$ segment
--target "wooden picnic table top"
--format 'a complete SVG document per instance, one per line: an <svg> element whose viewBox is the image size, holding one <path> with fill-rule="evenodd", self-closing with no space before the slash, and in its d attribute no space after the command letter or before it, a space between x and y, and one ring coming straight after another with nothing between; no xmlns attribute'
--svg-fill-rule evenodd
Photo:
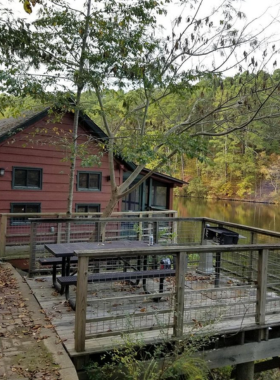
<svg viewBox="0 0 280 380"><path fill-rule="evenodd" d="M69 243L49 244L45 244L45 248L56 257L70 257L75 255L75 251L86 250L94 250L111 249L115 249L134 248L149 247L148 242L139 241L135 241L124 240L120 241L108 242L103 243L99 242L83 242Z"/></svg>

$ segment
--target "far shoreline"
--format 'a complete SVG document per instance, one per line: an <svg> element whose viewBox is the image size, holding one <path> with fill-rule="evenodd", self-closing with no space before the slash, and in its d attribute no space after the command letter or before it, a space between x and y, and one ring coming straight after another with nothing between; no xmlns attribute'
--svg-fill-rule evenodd
<svg viewBox="0 0 280 380"><path fill-rule="evenodd" d="M262 204L266 204L277 205L277 203L276 202L268 201L247 200L245 199L226 198L212 198L206 197L208 198L202 197L189 196L179 195L175 195L175 197L179 198L195 199L199 199L215 201L223 201L238 202L251 203Z"/></svg>

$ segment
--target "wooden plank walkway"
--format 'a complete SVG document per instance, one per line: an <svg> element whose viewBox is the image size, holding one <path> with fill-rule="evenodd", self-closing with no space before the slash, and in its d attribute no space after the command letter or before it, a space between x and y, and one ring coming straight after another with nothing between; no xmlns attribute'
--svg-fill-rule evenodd
<svg viewBox="0 0 280 380"><path fill-rule="evenodd" d="M235 332L242 330L252 329L256 327L254 312L255 312L255 298L256 288L250 285L231 288L225 286L218 289L209 288L206 281L195 281L193 274L187 274L185 284L185 309L184 318L190 322L184 328L184 334L195 333L201 333L214 334L217 330L219 334ZM93 317L100 319L101 329L98 334L97 330L91 331L90 323L87 333L97 333L97 338L86 340L86 352L77 353L74 348L74 337L75 313L68 304L64 296L57 293L52 286L51 277L40 277L32 279L27 279L27 283L47 316L51 324L55 326L59 339L63 343L71 358L92 353L101 353L123 344L125 339L120 336L121 328L117 328L118 322L121 326L123 321L114 320L117 335L112 335L112 322L114 318L108 311L109 303ZM138 322L143 331L130 334L130 338L136 341L140 338L147 343L153 343L167 337L172 337L173 329L164 327L161 329L153 328L154 317L152 310L164 311L163 315L163 321L172 323L173 313L170 297L163 297L162 301L155 303L143 295L143 291L140 287L131 292L124 292L123 285L114 283L110 292L106 294L100 283L99 288L89 289L93 303L88 312L88 318L92 318L91 312L95 314L94 305L98 292L111 300L115 299L115 304L128 315L134 315L133 322L136 327ZM280 297L274 292L270 291L267 295L269 302L267 308L270 314L266 315L266 326L271 326L275 324L280 324ZM122 303L126 296L137 298L142 293L142 300L137 307L134 301L130 307L128 303ZM151 312L143 321L140 316L135 317L135 307L141 312L141 308ZM207 314L208 320L214 324L201 323L198 317ZM167 282L164 291L166 295L172 288L172 284Z"/></svg>

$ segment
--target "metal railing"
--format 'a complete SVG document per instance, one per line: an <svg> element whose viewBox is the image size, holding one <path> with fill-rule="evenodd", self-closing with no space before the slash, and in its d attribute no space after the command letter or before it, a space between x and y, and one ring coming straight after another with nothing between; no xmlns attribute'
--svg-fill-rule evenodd
<svg viewBox="0 0 280 380"><path fill-rule="evenodd" d="M121 215L110 218L89 218L45 219L41 218L31 219L30 247L29 264L29 274L31 275L40 271L42 269L37 264L38 258L46 257L50 255L43 247L46 243L45 232L53 228L56 235L58 230L61 230L60 235L64 237L54 241L48 241L48 243L62 243L66 242L66 229L70 230L70 242L88 241L89 242L101 242L101 236L100 232L103 224L105 227L105 241L109 241L132 240L148 242L152 235L154 243L171 244L176 244L178 235L177 226L177 222L175 217L163 217L167 214L150 212L148 217L144 217L143 214L135 213L130 213L125 217ZM198 229L202 223L198 219Z"/></svg>
<svg viewBox="0 0 280 380"><path fill-rule="evenodd" d="M253 324L264 327L274 317L280 323L280 295L280 277L277 273L280 262L280 245L263 244L250 245L186 246L170 245L133 249L113 250L107 249L102 252L77 251L78 261L76 300L75 351L86 351L87 342L102 337L134 333L153 333L153 339L160 338L163 330L172 331L171 336L182 338L186 327L191 326L198 329L211 324L230 321L231 331L240 329L246 325L247 318ZM199 275L193 263L196 257L207 253L218 254L232 266L230 275L221 268L216 267L212 275ZM175 269L175 277L169 276L159 279L160 268L154 276L155 262L162 266L162 256L171 258ZM135 270L135 256L145 264L146 278L138 282L134 280ZM124 269L123 262L126 262L126 281L105 281L104 278ZM100 280L88 281L90 275L89 260L98 262ZM255 270L249 279L250 266L244 263L244 257L249 257L254 256ZM238 269L242 264L248 271L241 276ZM103 259L110 256L110 263Z"/></svg>
<svg viewBox="0 0 280 380"><path fill-rule="evenodd" d="M172 334L179 337L184 333L186 326L203 327L217 321L225 323L238 329L249 319L251 324L264 325L280 312L280 277L279 272L280 262L280 233L208 218L180 218L157 215L153 212L149 217L136 215L132 213L102 220L98 218L46 219L31 219L31 236L30 255L34 263L39 256L46 255L44 248L44 231L70 228L72 241L99 241L101 223L106 224L106 239L112 242L119 240L136 240L148 243L149 236L153 236L154 243L161 244L161 247L147 247L142 251L106 251L106 256L101 258L96 252L79 254L78 267L78 278L76 311L79 316L75 329L76 351L84 351L87 340L91 341L96 338L139 332L148 334L152 331L160 334L164 330L172 330ZM239 236L238 245L219 245L206 241L205 228L210 227L229 228ZM160 277L160 267L164 268L168 260L175 268L175 276ZM87 278L89 271L100 272L100 282L97 276L88 283ZM149 276L135 279L135 274L141 267ZM117 279L115 273L124 273L125 277ZM87 267L87 261L94 259L94 265ZM62 232L60 242L64 242L66 234ZM31 272L37 272L36 264L31 268Z"/></svg>
<svg viewBox="0 0 280 380"><path fill-rule="evenodd" d="M39 244L66 242L67 230L65 219L67 217L66 213L2 213L0 216L0 258L18 258L23 256L28 257L31 243L34 247L34 243L31 239L31 227L30 218L38 218L42 221L41 226L36 233L36 238ZM100 224L91 223L92 218L98 219L103 214L99 213L73 213L73 222L71 228L71 242L80 241L86 241L90 238L94 238L94 234L98 235L98 231L94 231L95 226ZM177 217L177 211L171 210L164 211L134 212L117 212L112 214L112 217L119 218L126 218L135 217L139 218L152 216L157 217ZM125 223L121 226L123 237L128 234L130 238L134 235L139 235L140 230L135 229L133 224L129 223L128 218ZM119 231L113 231L120 228L117 224L115 228L111 227L111 235L106 237L112 239L119 237ZM141 230L143 235L150 233L144 226ZM84 222L74 224L74 220L84 219ZM49 219L44 223L44 219Z"/></svg>
<svg viewBox="0 0 280 380"><path fill-rule="evenodd" d="M101 241L101 237L100 233L102 224L106 224L105 235L105 241L133 240L144 241L148 242L150 236L153 236L154 243L188 245L192 246L203 245L210 242L205 240L205 228L212 225L220 227L228 227L239 236L239 244L245 242L248 244L271 244L280 242L280 233L216 220L207 218L177 218L174 211L166 212L147 212L148 217L143 213L127 213L125 216L121 213L111 218L73 218L69 219L59 218L54 219L44 218L30 219L30 238L29 273L35 273L40 270L40 266L36 265L38 259L49 255L44 249L45 243L62 243L66 242L67 229L70 229L70 242L88 241L97 242ZM220 258L220 266L223 271L236 276L252 278L256 270L256 261L253 253L242 254L242 259L237 265L235 261L235 257L229 254ZM213 254L210 252L204 255L192 254L188 264L197 267L201 274L210 274L213 270ZM206 271L203 261L210 261L210 272ZM174 217L169 217L170 213Z"/></svg>

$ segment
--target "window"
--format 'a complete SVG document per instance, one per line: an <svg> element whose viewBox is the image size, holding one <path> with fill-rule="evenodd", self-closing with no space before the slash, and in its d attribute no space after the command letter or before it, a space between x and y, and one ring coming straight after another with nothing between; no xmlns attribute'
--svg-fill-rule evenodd
<svg viewBox="0 0 280 380"><path fill-rule="evenodd" d="M101 173L99 172L78 172L77 185L77 190L84 191L100 191L101 189Z"/></svg>
<svg viewBox="0 0 280 380"><path fill-rule="evenodd" d="M100 204L76 204L76 212L84 213L93 212L100 212Z"/></svg>
<svg viewBox="0 0 280 380"><path fill-rule="evenodd" d="M152 185L151 200L151 206L165 209L168 208L169 193L168 188L166 185L154 180L153 181Z"/></svg>
<svg viewBox="0 0 280 380"><path fill-rule="evenodd" d="M15 189L42 189L42 169L35 168L13 167L13 171L12 188Z"/></svg>
<svg viewBox="0 0 280 380"><path fill-rule="evenodd" d="M11 206L11 213L40 213L41 211L41 204L39 203L12 203ZM23 224L27 224L31 223L29 222L27 217L17 217L11 219L11 223L12 225Z"/></svg>
<svg viewBox="0 0 280 380"><path fill-rule="evenodd" d="M140 185L139 187L135 189L135 190L124 197L122 201L122 211L140 211L141 209L141 204L142 190L142 186ZM132 186L135 184L133 183L131 186Z"/></svg>

